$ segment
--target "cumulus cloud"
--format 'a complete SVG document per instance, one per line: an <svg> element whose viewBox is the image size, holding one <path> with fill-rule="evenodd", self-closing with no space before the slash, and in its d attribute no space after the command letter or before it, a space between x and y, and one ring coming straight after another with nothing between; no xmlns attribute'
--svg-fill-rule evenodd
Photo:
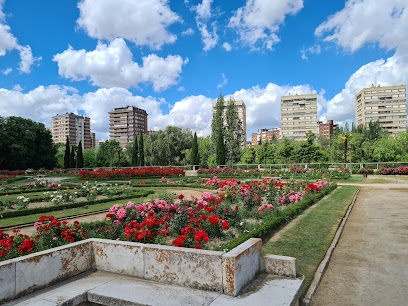
<svg viewBox="0 0 408 306"><path fill-rule="evenodd" d="M245 6L238 9L230 19L228 25L239 33L239 40L244 46L248 46L252 49L258 49L260 44L267 49L272 50L274 44L280 41L279 37L276 34L283 23L286 15L296 15L303 7L303 0L277 0L272 3L268 0L247 0Z"/></svg>
<svg viewBox="0 0 408 306"><path fill-rule="evenodd" d="M213 0L203 0L201 4L198 4L195 8L197 14L195 18L197 26L201 34L203 44L204 44L203 50L206 51L210 50L216 46L218 42L219 38L217 31L217 27L216 22L209 23L212 16L211 7Z"/></svg>
<svg viewBox="0 0 408 306"><path fill-rule="evenodd" d="M391 49L397 48L402 44L407 44L406 33L408 26L408 4L406 0L348 0L343 9L337 12L316 28L315 35L323 37L324 41L334 42L339 46L349 51L353 52L360 48L367 43L379 43L380 47Z"/></svg>
<svg viewBox="0 0 408 306"><path fill-rule="evenodd" d="M232 50L232 46L227 42L226 42L224 43L223 44L223 48L228 52Z"/></svg>
<svg viewBox="0 0 408 306"><path fill-rule="evenodd" d="M33 57L32 51L31 47L28 45L26 46L18 46L17 48L20 54L21 61L20 62L19 67L19 71L22 73L30 73L31 71L31 67L34 63L39 61L42 60L42 57Z"/></svg>
<svg viewBox="0 0 408 306"><path fill-rule="evenodd" d="M136 87L141 83L152 83L154 91L160 91L178 83L178 79L182 71L182 66L188 63L188 59L183 60L179 55L168 55L165 59L154 54L151 54L142 58L143 64L140 65L132 60L133 55L122 38L115 38L109 45L99 42L95 50L87 52L86 50L74 50L71 46L63 52L54 56L53 61L58 62L59 74L74 81L80 81L89 78L93 85L104 87L126 87L124 88Z"/></svg>
<svg viewBox="0 0 408 306"><path fill-rule="evenodd" d="M188 28L188 29L182 32L181 34L184 36L189 36L194 34L194 30L192 28Z"/></svg>
<svg viewBox="0 0 408 306"><path fill-rule="evenodd" d="M168 26L181 21L181 18L174 12L170 8L167 0L81 0L78 4L80 16L76 23L86 31L89 36L94 38L112 40L118 37L124 38L140 46L146 45L159 50L164 44L175 43L177 36L167 31Z"/></svg>
<svg viewBox="0 0 408 306"><path fill-rule="evenodd" d="M9 68L6 69L2 71L3 74L7 76L7 75L13 71L13 69L9 67Z"/></svg>
<svg viewBox="0 0 408 306"><path fill-rule="evenodd" d="M13 86L13 91L22 91L23 90L21 86L19 85L21 84L17 84Z"/></svg>
<svg viewBox="0 0 408 306"><path fill-rule="evenodd" d="M339 47L352 52L357 50L367 43L378 43L380 47L396 50L393 56L386 59L381 59L365 64L351 75L344 88L323 106L323 117L343 122L355 120L354 107L354 97L361 89L369 87L373 84L377 83L383 86L399 85L408 83L408 44L405 31L408 27L408 4L406 0L349 0L343 9L331 16L323 23L316 28L315 35L322 36L325 41L336 43Z"/></svg>
<svg viewBox="0 0 408 306"><path fill-rule="evenodd" d="M4 56L7 51L17 50L19 51L21 60L19 66L19 71L22 73L31 73L31 66L37 61L41 60L41 56L37 58L33 57L32 51L30 46L23 46L19 45L16 37L11 33L11 29L5 22L5 15L3 11L3 7L5 0L0 0L0 56ZM12 71L11 68L9 68L2 72L6 75Z"/></svg>
<svg viewBox="0 0 408 306"><path fill-rule="evenodd" d="M307 53L313 54L317 54L317 55L321 53L321 49L320 45L315 45L306 49L301 49L301 58L304 60L308 61Z"/></svg>
<svg viewBox="0 0 408 306"><path fill-rule="evenodd" d="M227 84L228 83L228 79L226 77L224 73L221 74L222 78L222 82L221 83L217 85L217 89L221 88Z"/></svg>

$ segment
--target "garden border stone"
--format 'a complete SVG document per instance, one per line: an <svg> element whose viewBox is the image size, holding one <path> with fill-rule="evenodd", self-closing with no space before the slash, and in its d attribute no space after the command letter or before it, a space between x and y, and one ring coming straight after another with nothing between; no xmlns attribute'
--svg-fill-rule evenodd
<svg viewBox="0 0 408 306"><path fill-rule="evenodd" d="M257 274L265 271L262 267L262 243L261 239L252 238L227 253L223 252L184 248L169 246L91 238L86 240L0 262L0 303L22 296L75 276L92 271L105 271L166 284L170 283L180 286L219 292L233 296L237 296L241 289L255 278ZM270 269L266 272L273 272L276 270Z"/></svg>

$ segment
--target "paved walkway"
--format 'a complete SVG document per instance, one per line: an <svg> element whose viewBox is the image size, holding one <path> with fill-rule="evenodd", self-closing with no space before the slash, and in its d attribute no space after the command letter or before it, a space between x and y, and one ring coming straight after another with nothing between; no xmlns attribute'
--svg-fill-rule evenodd
<svg viewBox="0 0 408 306"><path fill-rule="evenodd" d="M326 272L311 304L316 305L407 305L408 301L408 183L403 184L360 184L361 190L354 207L347 222L341 238L333 254Z"/></svg>

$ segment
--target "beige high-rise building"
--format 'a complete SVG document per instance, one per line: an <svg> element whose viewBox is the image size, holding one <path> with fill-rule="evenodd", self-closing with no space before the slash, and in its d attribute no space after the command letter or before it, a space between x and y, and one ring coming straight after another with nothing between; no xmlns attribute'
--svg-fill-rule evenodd
<svg viewBox="0 0 408 306"><path fill-rule="evenodd" d="M132 106L125 106L127 107L115 108L111 109L109 113L109 121L110 129L109 133L110 139L116 139L121 145L124 149L128 143L133 141L136 135L148 133L147 124L147 117L148 115L146 111Z"/></svg>
<svg viewBox="0 0 408 306"><path fill-rule="evenodd" d="M381 126L392 135L406 130L408 125L407 120L407 110L406 85L381 87L379 84L376 88L373 84L371 88L365 88L355 95L355 104L356 124L357 126L362 124L368 126L368 122L379 120Z"/></svg>
<svg viewBox="0 0 408 306"><path fill-rule="evenodd" d="M281 96L281 135L296 140L306 140L306 134L309 130L317 134L319 130L319 126L317 123L317 94L299 95L290 95L288 96Z"/></svg>
<svg viewBox="0 0 408 306"><path fill-rule="evenodd" d="M90 125L90 118L82 115L77 115L73 113L65 113L67 114L57 115L52 117L52 128L51 130L54 143L65 143L68 136L70 144L74 144L79 145L80 140L81 141L83 149L87 149L92 148L92 139Z"/></svg>
<svg viewBox="0 0 408 306"><path fill-rule="evenodd" d="M242 125L243 135L242 146L245 147L246 145L246 106L244 102L245 101L239 100L241 101L233 101L235 105L239 120L240 120ZM225 115L226 117L226 112L229 101L225 101L224 103L223 112L224 124L226 124ZM216 111L216 102L212 102L212 110L213 116Z"/></svg>

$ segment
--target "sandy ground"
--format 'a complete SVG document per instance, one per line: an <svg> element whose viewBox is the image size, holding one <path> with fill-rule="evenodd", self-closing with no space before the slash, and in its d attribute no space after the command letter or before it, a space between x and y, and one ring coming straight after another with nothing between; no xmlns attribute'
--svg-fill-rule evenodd
<svg viewBox="0 0 408 306"><path fill-rule="evenodd" d="M404 184L391 182L387 184L371 184L363 183L355 205L346 224L344 231L331 259L327 270L311 304L316 305L408 305L408 182ZM395 181L395 178L390 178L389 181Z"/></svg>

